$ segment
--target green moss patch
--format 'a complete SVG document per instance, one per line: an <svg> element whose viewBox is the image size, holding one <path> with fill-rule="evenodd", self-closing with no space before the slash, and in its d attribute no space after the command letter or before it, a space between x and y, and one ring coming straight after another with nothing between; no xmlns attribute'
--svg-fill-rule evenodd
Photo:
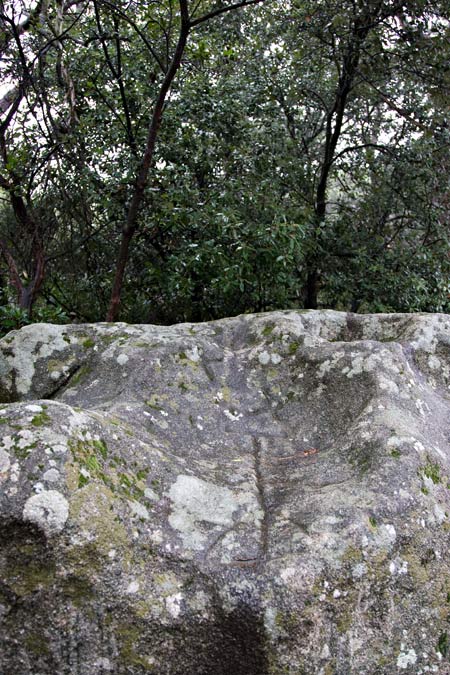
<svg viewBox="0 0 450 675"><path fill-rule="evenodd" d="M421 477L425 477L432 480L433 484L437 485L437 484L441 483L442 478L441 477L441 469L438 463L430 461L429 457L427 462L424 466L419 469L419 474Z"/></svg>
<svg viewBox="0 0 450 675"><path fill-rule="evenodd" d="M95 341L91 338L90 337L83 340L82 345L85 350L89 349L95 346Z"/></svg>
<svg viewBox="0 0 450 675"><path fill-rule="evenodd" d="M45 425L49 423L51 420L49 415L44 411L33 416L31 423L31 424L36 427L40 427Z"/></svg>

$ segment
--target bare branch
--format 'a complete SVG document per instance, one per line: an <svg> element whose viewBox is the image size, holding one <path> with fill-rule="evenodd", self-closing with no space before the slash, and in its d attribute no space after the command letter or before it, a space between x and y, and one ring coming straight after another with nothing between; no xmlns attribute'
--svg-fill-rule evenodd
<svg viewBox="0 0 450 675"><path fill-rule="evenodd" d="M15 26L15 33L19 36L29 30L38 20L42 10L43 0L39 0L35 7L31 11L29 15L19 24ZM0 54L3 54L10 41L13 39L13 33L2 30L0 33ZM2 21L11 25L12 21L2 13Z"/></svg>
<svg viewBox="0 0 450 675"><path fill-rule="evenodd" d="M116 3L110 2L107 0L102 0L102 4L109 7L112 11L130 25L136 33L142 40L150 53L157 63L161 70L161 71L165 73L166 69L163 63L142 30L138 26L126 12L120 10Z"/></svg>
<svg viewBox="0 0 450 675"><path fill-rule="evenodd" d="M225 7L220 8L202 16L196 19L190 21L190 27L193 28L218 16L225 13L248 6L258 4L266 0L243 0L240 2L234 3Z"/></svg>
<svg viewBox="0 0 450 675"><path fill-rule="evenodd" d="M387 153L392 154L391 150L388 146L371 142L361 144L352 146L348 146L338 153L333 157L332 163L334 163L341 157L346 154L350 152L354 152L361 149L371 148L379 150Z"/></svg>
<svg viewBox="0 0 450 675"><path fill-rule="evenodd" d="M399 105L389 96L373 83L370 79L366 77L361 73L359 73L362 80L378 93L383 102L392 110L396 112L403 118L415 127L423 131L429 131L429 127L417 120L413 118L411 114L404 108Z"/></svg>

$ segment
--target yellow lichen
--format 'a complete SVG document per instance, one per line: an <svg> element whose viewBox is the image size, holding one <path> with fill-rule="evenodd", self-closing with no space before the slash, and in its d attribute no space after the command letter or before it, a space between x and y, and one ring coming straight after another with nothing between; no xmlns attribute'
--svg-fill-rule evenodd
<svg viewBox="0 0 450 675"><path fill-rule="evenodd" d="M111 547L125 549L128 545L128 537L125 527L119 522L114 509L117 499L111 490L105 486L97 483L91 483L76 491L72 496L70 502L70 517L77 522L78 526L86 535L87 540L95 541L97 550L106 556Z"/></svg>

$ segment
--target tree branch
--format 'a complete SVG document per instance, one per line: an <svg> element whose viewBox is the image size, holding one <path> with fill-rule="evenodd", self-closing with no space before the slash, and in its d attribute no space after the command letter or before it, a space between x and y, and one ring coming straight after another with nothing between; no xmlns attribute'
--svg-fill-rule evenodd
<svg viewBox="0 0 450 675"><path fill-rule="evenodd" d="M334 163L341 157L345 154L349 152L353 152L362 149L368 148L372 148L377 149L383 152L391 153L391 149L387 146L371 142L361 144L352 146L348 146L338 153L334 155L333 160L332 158L332 163Z"/></svg>
<svg viewBox="0 0 450 675"><path fill-rule="evenodd" d="M242 0L242 1L220 8L202 16L196 19L190 21L190 27L193 28L218 16L222 14L233 10L252 5L261 3L266 0Z"/></svg>

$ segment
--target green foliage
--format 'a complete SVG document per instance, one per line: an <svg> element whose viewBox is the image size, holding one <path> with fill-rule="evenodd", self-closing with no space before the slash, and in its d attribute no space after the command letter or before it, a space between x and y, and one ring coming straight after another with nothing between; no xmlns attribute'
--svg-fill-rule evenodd
<svg viewBox="0 0 450 675"><path fill-rule="evenodd" d="M32 322L27 311L18 307L14 302L0 307L0 338L7 334L10 330L17 330L26 325ZM40 302L36 308L33 317L33 322L53 323L58 324L64 324L68 322L68 316L62 308Z"/></svg>
<svg viewBox="0 0 450 675"><path fill-rule="evenodd" d="M450 85L448 62L448 7L443 3L408 2L400 11L395 3L302 2L267 2L218 18L191 31L181 69L166 103L150 177L139 216L139 228L128 263L121 318L128 321L164 323L213 319L238 313L304 306L308 276L317 273L318 306L362 312L450 311L450 272L448 212L449 135L444 116ZM172 3L98 3L99 16L83 3L69 4L61 16L58 3L49 0L47 14L19 36L26 53L34 56L31 87L3 133L2 202L0 209L0 239L13 255L20 283L31 288L40 254L45 252L45 278L30 312L10 302L18 283L5 253L1 259L0 335L33 321L102 321L108 305L120 239L146 141L149 120L179 28L179 16ZM16 41L5 34L4 81L20 82L24 67ZM320 184L325 174L324 211L319 209ZM345 98L341 91L354 65L353 79ZM217 6L206 0L198 5L198 14ZM74 103L69 96L70 80L74 83ZM21 196L27 219L16 204ZM338 136L334 148L329 141L334 132ZM342 108L341 127L336 112ZM69 75L64 80L61 62Z"/></svg>
<svg viewBox="0 0 450 675"><path fill-rule="evenodd" d="M158 289L156 294L158 305L145 312L171 310L171 321L211 319L228 314L250 311L268 310L280 306L290 306L296 297L297 285L292 272L301 262L302 229L297 225L282 224L267 226L241 223L229 224L220 216L215 224L209 226L209 237L205 239L201 223L197 223L189 230L180 233L180 238L164 265L164 269L147 263L143 280L146 287ZM139 288L134 290L139 298ZM151 302L156 303L154 295Z"/></svg>
<svg viewBox="0 0 450 675"><path fill-rule="evenodd" d="M442 632L439 637L437 647L437 652L438 652L444 657L446 657L449 651L449 640L448 635L446 632Z"/></svg>
<svg viewBox="0 0 450 675"><path fill-rule="evenodd" d="M4 336L7 333L12 330L16 330L29 323L28 315L26 311L21 309L15 305L8 305L0 306L0 337Z"/></svg>

